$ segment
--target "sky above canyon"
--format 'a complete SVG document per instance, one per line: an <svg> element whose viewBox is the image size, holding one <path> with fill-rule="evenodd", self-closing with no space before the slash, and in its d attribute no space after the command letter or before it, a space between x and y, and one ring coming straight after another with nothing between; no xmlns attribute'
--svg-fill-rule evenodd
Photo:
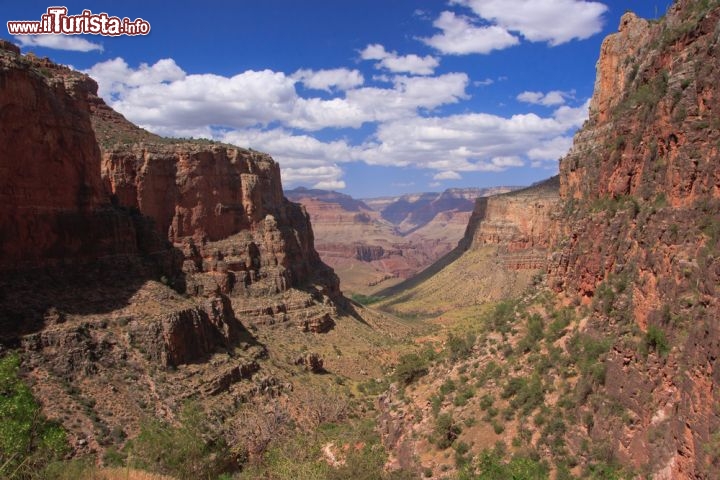
<svg viewBox="0 0 720 480"><path fill-rule="evenodd" d="M337 190L360 198L460 187L526 185L557 173L558 159L570 148L572 136L586 118L602 38L617 30L621 15L629 9L646 18L656 18L668 8L670 1L490 0L296 0L165 2L127 0L64 2L70 16L86 10L150 22L151 30L147 36L1 36L37 54L84 71L96 79L104 100L136 124L164 136L210 138L270 153L280 164L285 189L300 186ZM2 21L39 20L51 4L28 1L3 2Z"/></svg>

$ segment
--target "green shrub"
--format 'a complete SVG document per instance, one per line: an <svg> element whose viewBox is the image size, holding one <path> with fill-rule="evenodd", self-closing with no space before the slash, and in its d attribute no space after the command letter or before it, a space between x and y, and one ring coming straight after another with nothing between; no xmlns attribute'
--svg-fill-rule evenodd
<svg viewBox="0 0 720 480"><path fill-rule="evenodd" d="M409 385L414 381L428 373L428 361L415 353L411 353L400 357L398 365L396 366L394 375L395 379L405 385Z"/></svg>
<svg viewBox="0 0 720 480"><path fill-rule="evenodd" d="M497 304L495 308L490 315L489 321L489 325L496 330L502 333L506 333L510 331L511 325L515 319L515 304L511 301L504 301Z"/></svg>
<svg viewBox="0 0 720 480"><path fill-rule="evenodd" d="M476 338L474 334L468 333L464 338L450 333L446 342L446 348L448 352L448 357L453 363L469 357L472 352L472 349L475 343Z"/></svg>
<svg viewBox="0 0 720 480"><path fill-rule="evenodd" d="M461 427L454 422L451 414L445 413L438 415L434 431L435 443L439 449L444 449L450 447L457 438L461 432Z"/></svg>
<svg viewBox="0 0 720 480"><path fill-rule="evenodd" d="M440 387L439 389L442 394L445 395L454 391L455 391L456 387L454 381L449 378L445 380L445 381Z"/></svg>
<svg viewBox="0 0 720 480"><path fill-rule="evenodd" d="M65 433L60 426L47 420L41 413L40 406L34 398L29 388L19 377L20 359L16 354L9 354L0 360L0 478L17 479L28 478L31 473L39 471L63 457L68 449Z"/></svg>
<svg viewBox="0 0 720 480"><path fill-rule="evenodd" d="M175 426L153 419L142 424L140 434L128 444L134 466L182 479L213 478L238 466L238 459L233 457L227 444L210 430L208 422L197 404L189 404L182 410L180 426Z"/></svg>
<svg viewBox="0 0 720 480"><path fill-rule="evenodd" d="M494 402L494 399L492 395L488 393L487 393L482 397L481 397L479 405L482 410L486 410L492 406Z"/></svg>
<svg viewBox="0 0 720 480"><path fill-rule="evenodd" d="M546 463L535 459L520 455L513 456L509 461L505 461L502 455L495 451L489 450L484 450L480 455L478 459L478 467L479 475L464 478L472 478L475 480L497 480L501 479L524 480L545 480L549 478L549 469Z"/></svg>
<svg viewBox="0 0 720 480"><path fill-rule="evenodd" d="M670 347L664 331L654 325L650 325L645 336L645 344L647 348L656 351L660 356L666 357L670 351Z"/></svg>

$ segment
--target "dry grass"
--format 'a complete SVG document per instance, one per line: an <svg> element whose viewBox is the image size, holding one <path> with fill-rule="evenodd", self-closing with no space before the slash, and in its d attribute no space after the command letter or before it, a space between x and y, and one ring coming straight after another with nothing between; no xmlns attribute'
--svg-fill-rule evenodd
<svg viewBox="0 0 720 480"><path fill-rule="evenodd" d="M100 469L92 469L84 474L80 480L175 480L174 477L146 472L140 470L125 468L102 468Z"/></svg>

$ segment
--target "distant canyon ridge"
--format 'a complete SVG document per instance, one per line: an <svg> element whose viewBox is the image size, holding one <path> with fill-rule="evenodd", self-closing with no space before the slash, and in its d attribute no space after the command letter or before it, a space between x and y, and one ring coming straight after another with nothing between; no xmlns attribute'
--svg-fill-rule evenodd
<svg viewBox="0 0 720 480"><path fill-rule="evenodd" d="M316 248L323 261L333 268L341 280L344 291L370 295L412 277L455 248L463 236L477 198L508 192L520 187L499 186L490 188L454 188L439 192L417 193L360 200L338 192L300 187L285 192L287 199L304 205L310 216L315 234Z"/></svg>

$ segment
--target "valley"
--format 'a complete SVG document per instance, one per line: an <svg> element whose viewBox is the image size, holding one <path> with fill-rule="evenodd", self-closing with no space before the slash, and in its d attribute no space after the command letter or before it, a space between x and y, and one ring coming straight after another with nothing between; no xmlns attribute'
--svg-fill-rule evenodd
<svg viewBox="0 0 720 480"><path fill-rule="evenodd" d="M300 188L284 192L289 199L303 205L309 213L315 234L317 250L323 261L334 269L347 293L369 297L417 274L457 246L465 231L476 198L494 195L512 190L519 187L495 187L480 189L451 189L441 193L408 194L403 196L360 200L335 192Z"/></svg>
<svg viewBox="0 0 720 480"><path fill-rule="evenodd" d="M715 479L720 468L720 152L720 6L717 1L678 0L661 19L649 21L626 11L617 30L603 41L588 118L559 162L559 174L526 187L456 188L438 192L363 199L324 189L283 189L279 165L269 154L219 141L163 137L138 127L108 105L90 76L0 41L0 352L0 477L11 479L479 479Z"/></svg>

